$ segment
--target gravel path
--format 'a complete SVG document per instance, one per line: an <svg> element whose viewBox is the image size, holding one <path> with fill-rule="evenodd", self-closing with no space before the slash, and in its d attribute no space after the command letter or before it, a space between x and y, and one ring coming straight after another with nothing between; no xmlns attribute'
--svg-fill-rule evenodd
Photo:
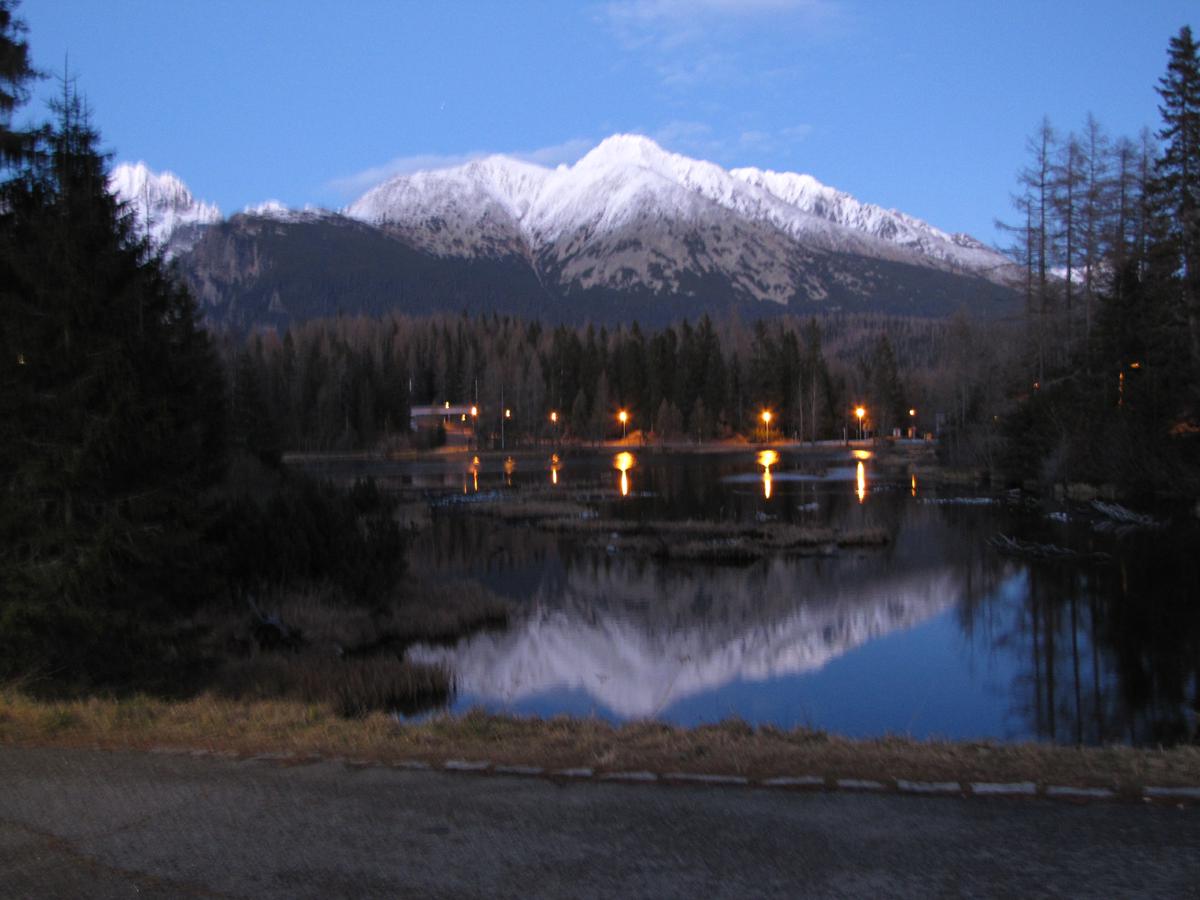
<svg viewBox="0 0 1200 900"><path fill-rule="evenodd" d="M355 767L329 761L304 765L177 755L0 747L0 895L7 897L615 897L665 897L1196 896L1200 877L1200 810L1167 804L1083 803L1062 800L810 792L697 784L622 783Z"/></svg>

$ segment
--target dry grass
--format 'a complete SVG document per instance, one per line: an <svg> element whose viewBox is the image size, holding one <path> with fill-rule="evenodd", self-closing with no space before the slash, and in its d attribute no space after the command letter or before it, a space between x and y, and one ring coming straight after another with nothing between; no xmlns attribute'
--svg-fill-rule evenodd
<svg viewBox="0 0 1200 900"><path fill-rule="evenodd" d="M223 662L215 678L212 690L229 700L258 702L282 699L324 704L341 717L360 717L374 711L401 711L410 713L447 703L452 687L450 674L444 667L419 665L403 661L392 653L361 657L339 657L307 650L295 653L262 653Z"/></svg>
<svg viewBox="0 0 1200 900"><path fill-rule="evenodd" d="M360 716L372 710L413 712L445 704L452 689L452 675L444 668L412 664L401 659L404 649L413 642L450 642L481 628L501 627L508 621L508 604L475 582L449 582L412 588L420 602L402 602L374 609L346 603L332 587L265 595L257 601L262 614L277 618L299 637L292 645L265 650L254 637L256 618L247 607L224 607L204 609L196 623L209 634L209 656L217 661L205 684L217 695L235 700L260 701L282 699L324 703L341 716Z"/></svg>
<svg viewBox="0 0 1200 900"><path fill-rule="evenodd" d="M400 724L393 717L375 712L356 719L341 718L329 703L294 700L230 700L207 695L176 703L143 697L122 700L92 699L53 703L32 701L14 688L0 690L0 744L147 749L165 747L253 754L265 753L316 754L382 763L416 759L436 764L455 758L480 759L499 764L534 765L552 769L585 766L601 771L704 772L761 778L784 775L941 781L1015 781L1109 787L1132 795L1143 785L1200 785L1200 749L1064 748L1050 746L918 741L896 737L857 742L803 729L752 728L739 720L691 729L647 722L616 726L590 719L521 719L473 712L459 717L439 717L421 724Z"/></svg>

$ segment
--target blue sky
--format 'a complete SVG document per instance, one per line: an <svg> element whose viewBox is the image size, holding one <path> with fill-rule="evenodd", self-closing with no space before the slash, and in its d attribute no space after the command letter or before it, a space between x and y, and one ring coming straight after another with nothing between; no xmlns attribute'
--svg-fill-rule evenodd
<svg viewBox="0 0 1200 900"><path fill-rule="evenodd" d="M248 0L26 0L19 6L37 66L58 74L68 60L115 161L138 160L179 174L195 193L229 213L266 199L339 207L389 174L500 151L551 164L573 161L603 137L621 131L649 134L669 149L721 163L804 172L860 198L993 241L993 219L1009 215L1009 199L1026 137L1045 114L1062 130L1078 128L1090 110L1112 134L1131 134L1158 124L1154 86L1165 69L1167 41L1183 24L1199 25L1195 0L1055 2L972 0L526 0L483 2ZM40 85L30 115L56 90L50 80Z"/></svg>

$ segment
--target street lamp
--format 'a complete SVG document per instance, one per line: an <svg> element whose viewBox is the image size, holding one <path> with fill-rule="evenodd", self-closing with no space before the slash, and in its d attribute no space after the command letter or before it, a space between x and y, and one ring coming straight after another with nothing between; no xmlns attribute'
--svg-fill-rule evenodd
<svg viewBox="0 0 1200 900"><path fill-rule="evenodd" d="M855 408L854 413L858 420L859 430L859 439L861 440L863 436L863 422L866 412L865 408L860 405Z"/></svg>
<svg viewBox="0 0 1200 900"><path fill-rule="evenodd" d="M553 438L556 445L558 442L558 426L559 416L557 411L553 410L550 413L549 418L552 425L553 433L554 431Z"/></svg>
<svg viewBox="0 0 1200 900"><path fill-rule="evenodd" d="M766 441L769 442L770 434L770 424L772 417L772 413L768 410L764 410L761 415L761 418L764 424L766 433Z"/></svg>
<svg viewBox="0 0 1200 900"><path fill-rule="evenodd" d="M618 414L618 418L622 426L622 439L625 439L627 432L628 412L622 409Z"/></svg>

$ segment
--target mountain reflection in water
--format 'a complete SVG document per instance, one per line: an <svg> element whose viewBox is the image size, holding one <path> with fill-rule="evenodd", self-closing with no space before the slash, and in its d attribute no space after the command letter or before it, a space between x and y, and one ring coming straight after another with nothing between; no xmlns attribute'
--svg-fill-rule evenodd
<svg viewBox="0 0 1200 900"><path fill-rule="evenodd" d="M686 724L738 716L753 723L814 727L861 737L889 733L965 738L1038 739L1068 744L1195 742L1200 708L1200 557L1195 523L1124 536L1094 529L1078 509L1065 522L1021 498L966 503L983 492L947 490L866 450L792 453L785 448L771 458L754 450L708 457L654 452L519 456L514 466L492 456L378 466L349 474L375 474L383 486L461 497L464 506L440 505L411 548L410 565L418 578L474 579L512 601L511 627L502 633L478 634L451 646L410 648L413 658L448 663L457 680L456 710L477 706L525 714L594 714L616 719L651 717ZM608 536L566 535L469 513L470 500L547 490L608 520L700 519L802 527L885 530L891 539L884 548L842 549L831 556L773 555L743 567L695 564L606 550ZM1001 556L987 543L997 532L1111 556L1110 565L1044 562Z"/></svg>
<svg viewBox="0 0 1200 900"><path fill-rule="evenodd" d="M664 583L636 563L620 561L608 566L573 568L561 597L536 596L533 611L520 615L505 633L477 635L451 648L416 647L409 657L420 662L447 664L455 675L458 689L476 700L511 705L558 689L582 690L600 707L623 719L656 716L680 700L742 681L761 681L817 670L857 646L923 621L953 606L962 593L962 576L949 566L910 573L884 581L839 584L823 579L798 579L793 567L783 562L752 571L724 570L670 574ZM706 614L660 616L648 612L663 590L677 601L690 597L690 608L706 607ZM610 597L622 597L627 608L645 603L646 614L624 615L608 606ZM771 592L794 599L791 604L766 604L760 601Z"/></svg>

